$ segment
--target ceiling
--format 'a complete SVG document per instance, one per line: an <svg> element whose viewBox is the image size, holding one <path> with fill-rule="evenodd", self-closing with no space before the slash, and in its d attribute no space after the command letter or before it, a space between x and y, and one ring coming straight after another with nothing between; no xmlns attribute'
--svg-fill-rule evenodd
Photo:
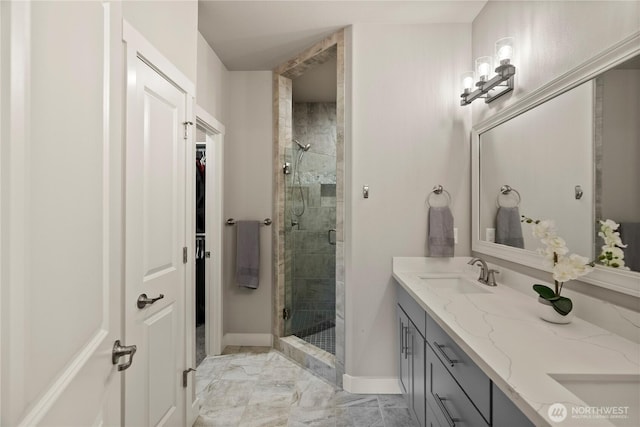
<svg viewBox="0 0 640 427"><path fill-rule="evenodd" d="M229 71L270 70L343 27L358 23L419 24L436 23L470 23L485 5L487 0L408 1L398 0L376 1L245 1L241 0L229 1L199 0L199 30Z"/></svg>

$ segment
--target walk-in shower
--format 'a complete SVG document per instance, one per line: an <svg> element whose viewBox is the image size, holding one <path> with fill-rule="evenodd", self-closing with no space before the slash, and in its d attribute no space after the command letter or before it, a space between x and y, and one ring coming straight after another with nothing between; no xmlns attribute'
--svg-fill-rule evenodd
<svg viewBox="0 0 640 427"><path fill-rule="evenodd" d="M274 193L275 219L273 229L274 275L276 290L274 294L273 321L274 347L303 366L338 386L342 386L345 357L345 284L344 273L345 143L344 30L340 30L274 69L274 154ZM292 167L300 155L295 174Z"/></svg>
<svg viewBox="0 0 640 427"><path fill-rule="evenodd" d="M293 172L286 177L285 260L285 296L288 315L285 324L285 332L289 335L294 335L330 353L335 354L335 296L336 234L336 128L335 124L336 104L331 102L293 102L293 138L286 154L289 161L293 163Z"/></svg>

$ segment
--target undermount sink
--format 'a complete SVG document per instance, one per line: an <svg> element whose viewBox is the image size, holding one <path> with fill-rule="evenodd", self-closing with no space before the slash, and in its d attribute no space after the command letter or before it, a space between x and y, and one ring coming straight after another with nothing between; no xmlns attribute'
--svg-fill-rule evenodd
<svg viewBox="0 0 640 427"><path fill-rule="evenodd" d="M601 413L598 417L605 419L615 426L632 426L637 427L640 423L640 375L630 374L626 375L606 374L549 374L552 378L592 408L602 408ZM582 417L587 421L594 416L588 413L589 408L578 408L578 413L572 416ZM627 409L613 409L611 408L629 408Z"/></svg>
<svg viewBox="0 0 640 427"><path fill-rule="evenodd" d="M478 284L466 277L459 275L449 275L445 276L420 276L420 279L431 287L440 290L451 290L452 292L464 294L483 293L491 293L487 290L482 288L483 285Z"/></svg>

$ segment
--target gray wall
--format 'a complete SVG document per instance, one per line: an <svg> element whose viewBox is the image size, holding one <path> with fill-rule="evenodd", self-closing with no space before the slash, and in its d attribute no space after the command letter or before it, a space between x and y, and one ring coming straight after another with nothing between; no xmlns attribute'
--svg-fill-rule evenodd
<svg viewBox="0 0 640 427"><path fill-rule="evenodd" d="M224 148L224 218L232 217L239 220L261 220L272 216L272 73L268 71L254 71L250 72L229 72L229 91ZM271 227L261 226L260 263L259 288L255 290L238 287L235 282L235 227L225 226L223 243L224 333L239 333L270 334L271 328L272 258L271 239Z"/></svg>
<svg viewBox="0 0 640 427"><path fill-rule="evenodd" d="M470 159L469 142L471 110L460 106L458 92L459 74L468 68L471 55L471 24L416 25L392 25L364 24L353 26L352 41L351 86L347 96L351 99L351 132L347 140L347 182L345 254L346 262L346 373L353 376L397 377L395 347L396 331L395 308L395 285L391 269L393 256L424 256L426 252L427 208L425 200L434 185L440 184L452 194L451 207L460 238L455 250L456 255L468 255L470 251ZM370 186L370 198L362 198L362 185Z"/></svg>

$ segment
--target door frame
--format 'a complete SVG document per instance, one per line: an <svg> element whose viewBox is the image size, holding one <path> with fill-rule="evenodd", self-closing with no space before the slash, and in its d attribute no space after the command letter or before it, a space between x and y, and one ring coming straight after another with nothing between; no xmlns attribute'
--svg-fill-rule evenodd
<svg viewBox="0 0 640 427"><path fill-rule="evenodd" d="M141 60L175 86L186 94L186 113L187 121L191 123L187 128L185 167L186 204L185 209L185 240L183 244L187 249L188 259L185 270L184 316L185 324L184 337L185 365L184 369L195 368L195 291L195 175L195 84L190 80L139 32L128 22L123 18L122 38L125 50L125 72L134 67L137 60ZM195 400L195 375L191 374L184 393L185 405L185 425L193 425L198 415L199 406ZM133 119L129 116L134 109L133 103L136 98L129 95L130 88L125 78L125 114L127 122ZM124 316L125 310L123 305L122 310L122 317L123 331L126 320ZM125 144L127 143L126 126L125 124ZM131 398L124 395L124 399ZM122 260L126 259L125 253Z"/></svg>
<svg viewBox="0 0 640 427"><path fill-rule="evenodd" d="M205 264L205 268L210 268L211 276L211 281L205 284L206 303L205 310L205 347L208 355L218 355L222 354L223 326L223 290L222 286L223 278L222 270L223 232L223 180L224 174L223 165L225 126L200 106L196 104L196 124L202 127L206 132L207 163L214 166L206 172L206 206L214 206L213 210L206 209L206 217L205 222L207 241L212 243L207 245L211 253L210 263ZM210 184L213 179L213 185Z"/></svg>

